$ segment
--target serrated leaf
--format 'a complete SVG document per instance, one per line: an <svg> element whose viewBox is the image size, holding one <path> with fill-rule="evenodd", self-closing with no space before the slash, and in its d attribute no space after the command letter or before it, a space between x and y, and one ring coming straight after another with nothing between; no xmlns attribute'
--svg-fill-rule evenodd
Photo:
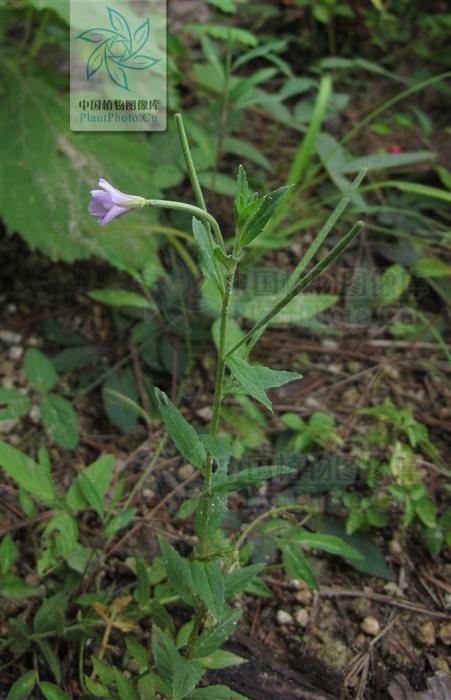
<svg viewBox="0 0 451 700"><path fill-rule="evenodd" d="M8 232L19 232L33 248L38 248L50 257L71 261L96 255L105 257L115 264L141 269L143 261L151 258L158 244L156 237L148 232L147 225L156 221L158 214L149 210L133 212L127 220L119 219L104 229L98 226L87 210L90 184L93 188L98 178L114 172L115 185L127 193L133 180L134 191L138 194L148 190L148 165L152 147L144 134L130 133L104 133L101 138L93 140L91 133L74 133L69 130L69 105L66 95L55 90L48 82L34 75L25 75L10 61L2 70L3 106L0 112L0 130L10 135L3 145L2 157L8 162L8 175L3 184L3 195L0 203L1 213ZM5 107L8 103L17 105L14 113ZM48 5L63 6L63 2L48 1Z"/></svg>
<svg viewBox="0 0 451 700"><path fill-rule="evenodd" d="M275 477L297 473L295 469L282 465L267 465L265 466L248 468L234 474L230 474L218 483L213 480L213 493L224 493L239 489Z"/></svg>
<svg viewBox="0 0 451 700"><path fill-rule="evenodd" d="M58 380L58 376L52 363L42 352L34 348L30 348L25 352L24 367L27 378L32 388L41 393L46 392L52 389Z"/></svg>
<svg viewBox="0 0 451 700"><path fill-rule="evenodd" d="M228 611L220 622L211 627L204 630L196 641L194 649L194 654L196 658L202 658L211 654L215 651L232 635L241 616L241 611Z"/></svg>
<svg viewBox="0 0 451 700"><path fill-rule="evenodd" d="M281 187L274 191L262 197L259 201L259 205L257 211L241 226L241 230L239 234L239 241L241 246L246 246L263 231L274 213L279 203L292 186L290 185Z"/></svg>
<svg viewBox="0 0 451 700"><path fill-rule="evenodd" d="M293 381L302 379L302 375L296 372L277 370L254 364L252 366L265 390L268 389L283 386Z"/></svg>
<svg viewBox="0 0 451 700"><path fill-rule="evenodd" d="M195 560L191 562L191 571L194 591L216 619L221 619L224 607L224 578L218 563L215 561L203 562Z"/></svg>
<svg viewBox="0 0 451 700"><path fill-rule="evenodd" d="M194 589L190 566L190 562L182 557L163 537L159 537L159 542L163 560L167 570L169 581L179 595L190 604L192 604L192 593Z"/></svg>
<svg viewBox="0 0 451 700"><path fill-rule="evenodd" d="M227 359L227 364L233 376L239 383L245 392L263 404L266 408L272 412L272 404L265 392L264 387L260 379L257 371L245 360L236 356L232 356Z"/></svg>
<svg viewBox="0 0 451 700"><path fill-rule="evenodd" d="M253 581L258 574L264 567L264 563L258 563L238 569L237 569L226 576L224 584L225 584L225 595L226 599L232 598L239 593L245 590L249 584Z"/></svg>
<svg viewBox="0 0 451 700"><path fill-rule="evenodd" d="M180 661L176 666L173 672L172 684L173 700L181 700L187 696L199 682L202 675L202 668L199 662L186 660L182 656Z"/></svg>
<svg viewBox="0 0 451 700"><path fill-rule="evenodd" d="M315 589L319 588L314 572L308 561L301 551L299 547L290 543L278 542L282 553L283 563L286 574L290 580L303 580L311 587Z"/></svg>
<svg viewBox="0 0 451 700"><path fill-rule="evenodd" d="M113 455L107 454L102 456L82 471L80 475L75 478L70 487L66 495L66 503L72 510L76 511L81 510L90 506L89 502L80 486L80 478L83 474L84 479L88 479L95 488L101 501L103 500L110 484L112 478L115 460Z"/></svg>
<svg viewBox="0 0 451 700"><path fill-rule="evenodd" d="M79 439L78 420L72 405L64 398L56 394L48 394L40 398L40 407L42 422L47 433L52 440L62 447L68 449L73 449L78 445Z"/></svg>
<svg viewBox="0 0 451 700"><path fill-rule="evenodd" d="M201 469L205 468L207 461L207 452L199 437L193 427L189 424L176 407L162 391L155 389L155 393L158 401L161 416L172 440L183 457L191 464Z"/></svg>
<svg viewBox="0 0 451 700"><path fill-rule="evenodd" d="M2 388L0 391L0 421L14 419L23 416L28 412L30 405L30 400L25 394L17 390Z"/></svg>
<svg viewBox="0 0 451 700"><path fill-rule="evenodd" d="M216 670L230 667L240 665L247 662L247 660L230 651L219 649L209 656L199 659L199 662L203 668L212 669Z"/></svg>
<svg viewBox="0 0 451 700"><path fill-rule="evenodd" d="M116 687L120 698L120 700L138 700L138 695L133 686L130 680L127 679L123 673L116 668L115 667L114 671Z"/></svg>
<svg viewBox="0 0 451 700"><path fill-rule="evenodd" d="M37 464L29 457L17 449L0 440L0 464L9 475L26 491L34 495L45 502L54 500L55 496L55 491L53 483L46 470L42 466Z"/></svg>

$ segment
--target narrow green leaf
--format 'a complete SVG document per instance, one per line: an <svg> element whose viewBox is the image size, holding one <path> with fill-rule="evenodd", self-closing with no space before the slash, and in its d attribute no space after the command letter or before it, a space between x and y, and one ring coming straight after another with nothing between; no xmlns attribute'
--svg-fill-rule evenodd
<svg viewBox="0 0 451 700"><path fill-rule="evenodd" d="M9 475L26 491L32 494L44 502L53 501L56 495L53 483L45 469L19 450L0 440L0 464Z"/></svg>
<svg viewBox="0 0 451 700"><path fill-rule="evenodd" d="M52 683L45 681L41 681L39 685L41 691L47 700L69 700L69 696L55 685Z"/></svg>
<svg viewBox="0 0 451 700"><path fill-rule="evenodd" d="M42 420L47 433L52 440L62 447L68 449L73 449L78 445L79 439L78 420L75 412L70 403L62 397L56 394L48 394L40 398L40 407Z"/></svg>
<svg viewBox="0 0 451 700"><path fill-rule="evenodd" d="M159 541L162 556L167 570L169 581L179 595L190 604L192 604L192 593L194 589L190 565L190 562L182 557L164 538L160 536Z"/></svg>
<svg viewBox="0 0 451 700"><path fill-rule="evenodd" d="M98 290L94 290L88 293L88 296L95 301L108 305L115 306L142 308L148 308L151 304L150 300L143 296L134 292L120 289L102 289Z"/></svg>
<svg viewBox="0 0 451 700"><path fill-rule="evenodd" d="M195 560L191 562L191 571L193 583L193 588L195 592L216 619L221 619L224 607L224 578L218 563L215 561L203 562Z"/></svg>
<svg viewBox="0 0 451 700"><path fill-rule="evenodd" d="M6 574L17 559L19 555L19 550L15 544L11 534L7 533L1 541L0 546L0 574L2 575Z"/></svg>
<svg viewBox="0 0 451 700"><path fill-rule="evenodd" d="M314 533L300 528L293 537L293 542L297 543L325 551L331 554L338 555L351 559L362 559L362 555L353 547L336 536L318 533Z"/></svg>
<svg viewBox="0 0 451 700"><path fill-rule="evenodd" d="M366 155L355 158L345 163L342 169L342 173L352 173L357 172L363 168L369 170L382 170L392 168L401 167L415 163L422 162L436 158L436 154L429 151L416 151L418 152L390 153L383 153L371 155Z"/></svg>
<svg viewBox="0 0 451 700"><path fill-rule="evenodd" d="M207 453L205 448L194 429L186 420L175 406L164 393L157 389L154 390L159 404L160 413L171 438L177 448L183 457L190 463L200 469L205 468L207 461Z"/></svg>
<svg viewBox="0 0 451 700"><path fill-rule="evenodd" d="M51 390L58 380L58 376L52 363L43 353L35 348L30 348L25 352L24 367L27 378L32 388L41 393Z"/></svg>
<svg viewBox="0 0 451 700"><path fill-rule="evenodd" d="M319 588L315 575L307 559L295 544L279 542L279 546L282 552L282 556L284 568L287 575L290 580L303 580L310 586L315 589Z"/></svg>
<svg viewBox="0 0 451 700"><path fill-rule="evenodd" d="M222 620L212 627L205 629L197 640L195 645L194 652L196 658L202 658L211 654L215 651L232 635L241 616L241 611L229 611L225 615Z"/></svg>
<svg viewBox="0 0 451 700"><path fill-rule="evenodd" d="M269 193L258 200L258 209L240 226L239 237L239 246L242 247L247 245L252 241L260 234L261 234L269 222L281 200L287 193L291 189L292 185L285 185Z"/></svg>
<svg viewBox="0 0 451 700"><path fill-rule="evenodd" d="M37 676L35 671L28 671L24 673L16 680L6 696L6 700L26 700L34 688L37 680Z"/></svg>
<svg viewBox="0 0 451 700"><path fill-rule="evenodd" d="M265 566L263 563L259 563L238 569L237 569L229 574L225 579L225 595L226 599L232 598L239 593L245 590L250 583L254 580L257 575Z"/></svg>
<svg viewBox="0 0 451 700"><path fill-rule="evenodd" d="M295 469L282 465L267 465L265 466L248 468L234 474L229 475L218 483L213 483L213 493L224 493L236 490L277 476L290 475L297 473Z"/></svg>
<svg viewBox="0 0 451 700"><path fill-rule="evenodd" d="M254 364L252 366L265 390L276 387L280 387L296 380L302 379L302 375L296 372L277 370Z"/></svg>
<svg viewBox="0 0 451 700"><path fill-rule="evenodd" d="M104 536L109 537L119 530L124 528L128 526L133 519L136 512L136 508L126 508L114 516L107 524L104 529Z"/></svg>
<svg viewBox="0 0 451 700"><path fill-rule="evenodd" d="M223 685L214 685L203 688L198 688L188 696L188 700L249 700L247 697L240 694Z"/></svg>
<svg viewBox="0 0 451 700"><path fill-rule="evenodd" d="M105 410L112 425L118 428L124 433L128 433L136 426L140 412L140 408L134 405L139 399L139 393L135 376L130 367L120 368L106 379L102 387L102 397Z"/></svg>
<svg viewBox="0 0 451 700"><path fill-rule="evenodd" d="M245 659L232 652L225 650L219 649L209 656L199 659L199 662L203 668L216 670L240 665L247 662L247 659Z"/></svg>

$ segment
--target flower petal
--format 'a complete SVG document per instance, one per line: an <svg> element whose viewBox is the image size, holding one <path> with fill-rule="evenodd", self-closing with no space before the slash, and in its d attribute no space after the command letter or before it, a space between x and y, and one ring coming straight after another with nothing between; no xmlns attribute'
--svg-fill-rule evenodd
<svg viewBox="0 0 451 700"><path fill-rule="evenodd" d="M129 209L115 205L113 205L105 215L99 222L102 226L110 222L114 219L117 218L125 213L130 211Z"/></svg>

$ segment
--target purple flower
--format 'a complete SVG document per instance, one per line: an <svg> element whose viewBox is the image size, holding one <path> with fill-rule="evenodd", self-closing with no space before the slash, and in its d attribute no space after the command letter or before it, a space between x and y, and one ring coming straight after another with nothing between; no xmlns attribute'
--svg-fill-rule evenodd
<svg viewBox="0 0 451 700"><path fill-rule="evenodd" d="M97 218L99 224L104 225L130 211L133 209L142 207L146 205L146 200L142 197L126 194L117 189L104 179L102 177L98 182L100 189L96 189L91 191L92 198L89 204L89 212Z"/></svg>

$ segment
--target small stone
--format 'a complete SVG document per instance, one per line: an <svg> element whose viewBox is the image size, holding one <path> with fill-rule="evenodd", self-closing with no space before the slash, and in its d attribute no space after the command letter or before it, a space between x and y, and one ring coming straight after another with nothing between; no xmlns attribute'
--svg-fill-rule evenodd
<svg viewBox="0 0 451 700"><path fill-rule="evenodd" d="M29 412L29 416L33 423L38 424L40 423L41 417L40 409L38 405L34 404L31 408Z"/></svg>
<svg viewBox="0 0 451 700"><path fill-rule="evenodd" d="M18 360L22 357L23 353L23 348L19 346L12 346L9 351L8 355L10 359L14 360Z"/></svg>
<svg viewBox="0 0 451 700"><path fill-rule="evenodd" d="M402 596L402 592L398 585L394 582L389 582L383 586L386 593L394 597L398 597Z"/></svg>
<svg viewBox="0 0 451 700"><path fill-rule="evenodd" d="M431 621L427 621L419 626L417 630L416 635L417 641L426 646L434 646L436 638L434 625Z"/></svg>
<svg viewBox="0 0 451 700"><path fill-rule="evenodd" d="M21 335L13 331L7 330L0 330L0 340L8 344L13 345L19 345L22 339Z"/></svg>
<svg viewBox="0 0 451 700"><path fill-rule="evenodd" d="M212 410L210 406L206 406L202 408L197 410L196 411L196 415L200 418L206 421L210 420L212 416Z"/></svg>
<svg viewBox="0 0 451 700"><path fill-rule="evenodd" d="M0 420L0 432L7 433L11 432L18 422L18 418L14 418L12 419Z"/></svg>
<svg viewBox="0 0 451 700"><path fill-rule="evenodd" d="M311 590L307 588L303 588L303 589L297 591L294 595L296 601L305 606L309 605L312 601L313 595Z"/></svg>
<svg viewBox="0 0 451 700"><path fill-rule="evenodd" d="M300 609L296 612L295 617L296 623L300 626L305 628L307 626L309 618L309 614L307 610L303 609Z"/></svg>
<svg viewBox="0 0 451 700"><path fill-rule="evenodd" d="M364 634L360 633L359 633L354 640L353 645L356 649L362 650L367 644L367 640Z"/></svg>
<svg viewBox="0 0 451 700"><path fill-rule="evenodd" d="M281 625L288 625L293 623L293 617L287 612L283 610L279 610L276 615L276 619L278 624Z"/></svg>
<svg viewBox="0 0 451 700"><path fill-rule="evenodd" d="M441 626L439 630L438 635L442 643L446 646L450 646L451 644L451 623L447 623L447 624Z"/></svg>
<svg viewBox="0 0 451 700"><path fill-rule="evenodd" d="M375 637L379 634L380 630L380 624L377 619L371 616L368 616L362 621L361 626L362 631L366 634Z"/></svg>
<svg viewBox="0 0 451 700"><path fill-rule="evenodd" d="M184 464L177 470L177 474L180 480L183 481L189 478L193 475L195 471L194 467L190 464Z"/></svg>
<svg viewBox="0 0 451 700"><path fill-rule="evenodd" d="M395 555L397 555L401 554L402 550L402 548L400 544L397 540L391 540L389 544L389 548L391 553Z"/></svg>

